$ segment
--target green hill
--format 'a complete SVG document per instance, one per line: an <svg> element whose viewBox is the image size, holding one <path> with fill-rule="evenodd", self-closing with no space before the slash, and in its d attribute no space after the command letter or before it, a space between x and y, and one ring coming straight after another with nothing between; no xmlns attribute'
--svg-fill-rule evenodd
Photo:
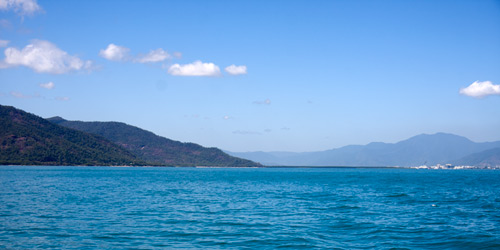
<svg viewBox="0 0 500 250"><path fill-rule="evenodd" d="M127 124L116 122L92 122L70 121L65 120L59 117L54 117L47 120L59 125L88 133L99 135L125 148L141 159L146 161L155 163L159 165L176 166L217 166L240 167L257 167L263 165L250 161L231 156L216 148L206 148L194 143L183 143L158 136L153 133Z"/></svg>
<svg viewBox="0 0 500 250"><path fill-rule="evenodd" d="M44 119L37 116L12 107L0 105L0 165L90 165L99 166L122 165L144 165L147 164L123 148L99 136L94 135L56 125Z"/></svg>

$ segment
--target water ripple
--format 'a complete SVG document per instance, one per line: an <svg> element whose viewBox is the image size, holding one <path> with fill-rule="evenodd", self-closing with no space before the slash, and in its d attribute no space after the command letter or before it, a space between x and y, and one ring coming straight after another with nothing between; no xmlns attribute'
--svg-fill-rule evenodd
<svg viewBox="0 0 500 250"><path fill-rule="evenodd" d="M213 169L173 168L41 167L0 167L0 248L15 249L105 249L109 248L146 249L416 249L500 249L500 171L433 171L390 169Z"/></svg>

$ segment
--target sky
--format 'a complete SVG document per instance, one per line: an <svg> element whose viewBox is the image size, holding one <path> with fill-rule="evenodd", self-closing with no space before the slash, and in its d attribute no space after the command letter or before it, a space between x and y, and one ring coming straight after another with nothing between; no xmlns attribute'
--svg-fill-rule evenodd
<svg viewBox="0 0 500 250"><path fill-rule="evenodd" d="M236 152L255 151L290 151L297 152L327 150L347 145L380 142L394 143L422 133L430 134L440 132L457 134L478 142L500 140L500 1L425 0L421 1L291 1L72 1L0 0L0 104L13 106L45 118L60 116L68 120L95 121L118 121L139 127L168 138Z"/></svg>

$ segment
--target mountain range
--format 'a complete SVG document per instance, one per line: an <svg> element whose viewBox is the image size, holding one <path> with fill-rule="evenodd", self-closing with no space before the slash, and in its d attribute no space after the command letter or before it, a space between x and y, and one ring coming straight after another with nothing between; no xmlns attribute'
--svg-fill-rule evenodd
<svg viewBox="0 0 500 250"><path fill-rule="evenodd" d="M206 148L194 143L185 143L158 136L151 132L121 122L93 122L69 121L59 117L45 119L15 108L0 105L0 165L100 165L104 166L115 165L193 166L259 167L263 165L296 166L411 166L444 164L484 166L500 166L500 141L477 143L461 136L443 133L418 135L396 143L388 143L376 142L365 145L352 145L324 151L299 153L289 152L224 152L216 148Z"/></svg>
<svg viewBox="0 0 500 250"><path fill-rule="evenodd" d="M103 166L124 165L177 166L218 166L241 167L258 167L262 165L251 161L231 156L216 148L208 148L192 143L183 143L158 136L152 133L133 126L117 122L78 122L68 121L59 117L45 119L12 107L0 105L0 165L84 165Z"/></svg>
<svg viewBox="0 0 500 250"><path fill-rule="evenodd" d="M426 134L418 135L396 143L388 143L376 142L365 145L351 145L335 149L315 152L296 153L290 152L226 152L234 156L243 158L269 165L292 166L413 166L443 164L487 166L495 166L500 165L500 141L477 143L470 140L464 137L445 133L437 133L432 135Z"/></svg>

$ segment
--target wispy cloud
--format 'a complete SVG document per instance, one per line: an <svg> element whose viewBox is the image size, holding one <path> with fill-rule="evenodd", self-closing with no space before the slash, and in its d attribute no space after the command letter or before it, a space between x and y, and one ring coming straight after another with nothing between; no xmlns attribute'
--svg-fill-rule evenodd
<svg viewBox="0 0 500 250"><path fill-rule="evenodd" d="M55 100L60 101L68 101L71 99L68 97L56 97Z"/></svg>
<svg viewBox="0 0 500 250"><path fill-rule="evenodd" d="M38 98L41 96L37 93L33 95L26 95L20 92L15 91L11 91L13 92L10 92L11 96L12 96L19 99L27 99Z"/></svg>
<svg viewBox="0 0 500 250"><path fill-rule="evenodd" d="M174 51L173 56L178 59L182 58L182 53L180 52L175 52Z"/></svg>
<svg viewBox="0 0 500 250"><path fill-rule="evenodd" d="M261 135L262 133L255 131L241 130L240 130L233 131L233 134L246 135Z"/></svg>
<svg viewBox="0 0 500 250"><path fill-rule="evenodd" d="M46 83L42 83L38 85L41 87L46 89L50 89L48 90L55 88L55 84L53 82L50 82Z"/></svg>
<svg viewBox="0 0 500 250"><path fill-rule="evenodd" d="M0 27L3 28L8 29L12 27L12 25L10 21L6 19L0 19Z"/></svg>
<svg viewBox="0 0 500 250"><path fill-rule="evenodd" d="M164 61L164 60L172 58L172 56L170 55L165 51L161 48L158 48L158 49L150 51L148 54L144 55L139 55L135 60L136 62L143 63L152 63Z"/></svg>
<svg viewBox="0 0 500 250"><path fill-rule="evenodd" d="M19 99L29 99L40 98L43 100L49 100L64 101L68 101L71 99L68 97L62 96L51 98L47 98L44 96L42 96L38 93L36 93L32 95L27 95L20 92L14 91L10 92L10 94L11 96Z"/></svg>
<svg viewBox="0 0 500 250"><path fill-rule="evenodd" d="M38 5L36 0L0 0L0 10L13 11L17 14L21 16L29 15L33 15L34 13L42 11L42 8Z"/></svg>
<svg viewBox="0 0 500 250"><path fill-rule="evenodd" d="M111 43L111 44L108 45L106 49L101 49L99 53L100 56L108 60L115 61L123 61L127 60L129 56L128 54L130 50L129 48L128 48Z"/></svg>
<svg viewBox="0 0 500 250"><path fill-rule="evenodd" d="M176 76L219 76L221 75L220 68L216 65L213 63L204 63L200 61L195 61L195 62L188 64L181 65L179 64L175 64L169 67L168 72L170 74Z"/></svg>
<svg viewBox="0 0 500 250"><path fill-rule="evenodd" d="M270 99L266 99L263 101L254 101L253 104L262 105L269 105L271 104L271 100Z"/></svg>
<svg viewBox="0 0 500 250"><path fill-rule="evenodd" d="M6 40L0 40L0 47L7 47L10 41Z"/></svg>
<svg viewBox="0 0 500 250"><path fill-rule="evenodd" d="M496 85L494 84L490 81L484 81L482 82L476 81L472 83L472 84L465 88L461 88L459 92L460 94L477 98L480 98L491 95L500 95L500 85Z"/></svg>
<svg viewBox="0 0 500 250"><path fill-rule="evenodd" d="M233 75L238 75L247 74L247 67L245 65L237 66L233 64L225 68L225 71L230 74Z"/></svg>
<svg viewBox="0 0 500 250"><path fill-rule="evenodd" d="M4 51L5 57L2 68L18 66L24 66L30 68L39 73L63 74L75 70L89 69L91 66L91 61L84 61L77 57L69 55L68 53L60 49L55 45L47 41L41 40L33 40L31 44L20 50L11 46Z"/></svg>

